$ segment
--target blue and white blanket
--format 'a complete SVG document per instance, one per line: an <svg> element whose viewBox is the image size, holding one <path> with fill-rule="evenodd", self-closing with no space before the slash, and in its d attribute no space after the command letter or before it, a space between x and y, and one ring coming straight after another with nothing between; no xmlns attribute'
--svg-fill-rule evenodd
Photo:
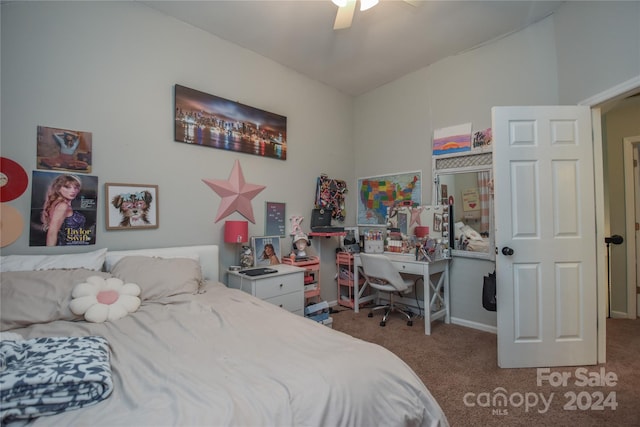
<svg viewBox="0 0 640 427"><path fill-rule="evenodd" d="M109 344L105 338L97 336L85 337L48 337L23 340L0 340L0 422L18 419L25 419L54 414L94 404L108 397L113 389L110 363Z"/></svg>

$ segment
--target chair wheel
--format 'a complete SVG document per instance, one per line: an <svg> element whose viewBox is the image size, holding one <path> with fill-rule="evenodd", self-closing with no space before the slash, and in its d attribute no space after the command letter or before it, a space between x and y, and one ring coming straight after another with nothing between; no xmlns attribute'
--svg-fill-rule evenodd
<svg viewBox="0 0 640 427"><path fill-rule="evenodd" d="M386 322L382 321L380 323L381 328L382 326L383 328L386 324Z"/></svg>
<svg viewBox="0 0 640 427"><path fill-rule="evenodd" d="M412 320L408 320L410 321L407 321L407 326L412 326L413 324Z"/></svg>
<svg viewBox="0 0 640 427"><path fill-rule="evenodd" d="M373 313L369 313L368 316L368 317L372 318L370 317L373 317Z"/></svg>

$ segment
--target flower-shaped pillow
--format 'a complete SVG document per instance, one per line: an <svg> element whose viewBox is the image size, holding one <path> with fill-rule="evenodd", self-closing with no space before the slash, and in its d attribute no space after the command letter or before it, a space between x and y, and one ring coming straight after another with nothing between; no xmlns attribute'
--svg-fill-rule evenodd
<svg viewBox="0 0 640 427"><path fill-rule="evenodd" d="M84 283L77 284L72 291L72 299L69 306L71 311L77 315L83 315L87 321L95 323L117 320L135 311L139 308L141 301L139 297L141 291L139 285L132 283L125 283L120 279L113 277L105 278L98 276L89 276Z"/></svg>

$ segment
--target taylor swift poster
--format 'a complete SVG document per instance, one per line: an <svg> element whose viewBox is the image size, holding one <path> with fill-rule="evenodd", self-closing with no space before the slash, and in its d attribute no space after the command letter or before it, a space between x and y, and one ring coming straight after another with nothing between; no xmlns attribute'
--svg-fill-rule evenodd
<svg viewBox="0 0 640 427"><path fill-rule="evenodd" d="M97 176L78 175L67 173L57 173L37 171L33 171L32 186L30 240L30 246L53 246L96 245L96 220L98 193L98 180Z"/></svg>

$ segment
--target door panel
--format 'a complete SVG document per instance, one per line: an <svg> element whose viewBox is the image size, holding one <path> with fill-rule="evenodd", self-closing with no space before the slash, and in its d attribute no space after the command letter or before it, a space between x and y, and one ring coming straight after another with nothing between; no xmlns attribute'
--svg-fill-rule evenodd
<svg viewBox="0 0 640 427"><path fill-rule="evenodd" d="M558 317L556 336L558 340L566 340L579 339L580 335L580 327L582 315L577 308L581 306L571 302L581 300L580 289L581 280L580 275L580 265L576 263L558 263L556 266L556 278L557 290L556 295L557 307L563 309L556 309L556 316Z"/></svg>
<svg viewBox="0 0 640 427"><path fill-rule="evenodd" d="M575 161L552 161L552 183L554 214L554 233L556 237L576 237L579 233L578 227L579 227L578 193L579 189L577 181L577 166Z"/></svg>
<svg viewBox="0 0 640 427"><path fill-rule="evenodd" d="M496 244L499 250L496 258L498 315L498 363L500 367L540 367L596 364L597 359L596 246L593 151L591 133L590 110L586 107L495 107L493 111ZM513 249L502 252L505 247Z"/></svg>
<svg viewBox="0 0 640 427"><path fill-rule="evenodd" d="M514 184L512 187L512 205L513 237L520 238L535 237L539 237L539 206L537 202L537 196L539 193L537 185L538 183L536 162L512 162L511 167L512 170L511 175Z"/></svg>
<svg viewBox="0 0 640 427"><path fill-rule="evenodd" d="M516 322L516 333L515 338L516 342L523 342L530 341L535 342L540 340L541 315L540 310L542 304L540 300L541 295L538 265L534 264L523 264L513 265L514 279L515 300L517 305L514 318Z"/></svg>

